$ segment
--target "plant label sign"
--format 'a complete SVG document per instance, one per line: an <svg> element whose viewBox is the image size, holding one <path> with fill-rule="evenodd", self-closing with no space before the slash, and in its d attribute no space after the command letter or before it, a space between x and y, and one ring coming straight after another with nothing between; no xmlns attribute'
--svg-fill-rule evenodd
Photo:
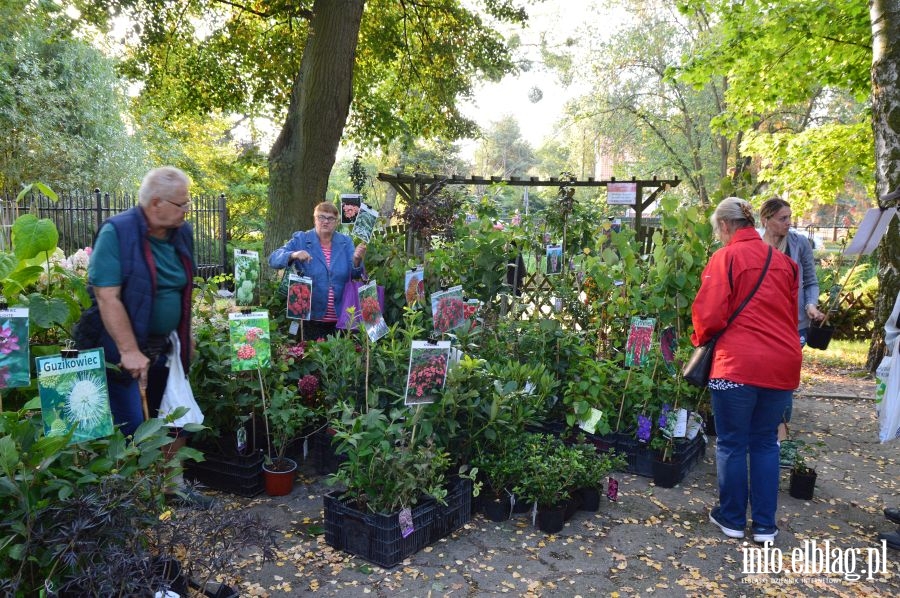
<svg viewBox="0 0 900 598"><path fill-rule="evenodd" d="M235 302L239 306L259 305L259 293L258 295L260 272L260 265L258 252L241 249L234 249Z"/></svg>
<svg viewBox="0 0 900 598"><path fill-rule="evenodd" d="M607 205L635 205L637 194L637 183L611 183L607 183Z"/></svg>
<svg viewBox="0 0 900 598"><path fill-rule="evenodd" d="M312 279L308 277L289 274L289 281L287 299L287 318L293 320L310 320L311 313Z"/></svg>
<svg viewBox="0 0 900 598"><path fill-rule="evenodd" d="M398 521L401 531L401 536L405 538L412 534L415 530L413 520L411 508L407 507L399 511Z"/></svg>
<svg viewBox="0 0 900 598"><path fill-rule="evenodd" d="M349 225L354 223L359 212L360 211L362 196L361 194L343 194L340 196L341 208L341 224Z"/></svg>
<svg viewBox="0 0 900 598"><path fill-rule="evenodd" d="M229 331L232 359L231 371L244 371L270 367L271 361L271 349L270 330L268 312L264 310L250 313L229 313Z"/></svg>
<svg viewBox="0 0 900 598"><path fill-rule="evenodd" d="M420 265L413 269L407 271L405 275L405 281L404 285L406 302L408 307L412 309L421 309L425 304L426 300L424 284L424 268Z"/></svg>
<svg viewBox="0 0 900 598"><path fill-rule="evenodd" d="M0 390L6 388L30 386L29 333L29 309L17 307L0 311Z"/></svg>
<svg viewBox="0 0 900 598"><path fill-rule="evenodd" d="M591 407L585 419L579 421L578 424L579 428L584 431L591 434L596 434L598 425L602 420L603 414L602 410Z"/></svg>
<svg viewBox="0 0 900 598"><path fill-rule="evenodd" d="M647 318L633 317L631 321L629 332L626 343L625 352L625 363L626 367L634 367L632 366L644 367L648 362L652 338L653 330L656 322L655 318Z"/></svg>
<svg viewBox="0 0 900 598"><path fill-rule="evenodd" d="M445 385L447 371L450 358L451 345L450 341L441 341L433 342L418 340L414 340L411 347L405 397L404 401L406 405L433 403L438 399L437 394Z"/></svg>
<svg viewBox="0 0 900 598"><path fill-rule="evenodd" d="M674 326L669 326L662 330L659 336L660 348L666 370L672 375L676 375L675 360L675 355L677 348L677 341L676 330Z"/></svg>
<svg viewBox="0 0 900 598"><path fill-rule="evenodd" d="M467 322L462 286L458 285L445 290L431 294L431 302L434 328L437 332L444 333L449 332L461 326Z"/></svg>
<svg viewBox="0 0 900 598"><path fill-rule="evenodd" d="M562 246L557 244L546 246L546 275L556 275L561 273L563 265L563 255Z"/></svg>
<svg viewBox="0 0 900 598"><path fill-rule="evenodd" d="M378 212L365 204L361 203L355 220L352 235L367 243L371 238L378 216Z"/></svg>
<svg viewBox="0 0 900 598"><path fill-rule="evenodd" d="M110 408L103 348L79 351L75 358L64 358L60 355L35 358L45 436L62 436L73 430L71 444L107 436L113 433L113 422Z"/></svg>
<svg viewBox="0 0 900 598"><path fill-rule="evenodd" d="M384 319L381 306L378 295L377 282L373 279L366 284L358 288L358 299L360 307L362 322L367 335L372 342L376 341L388 333L388 328Z"/></svg>

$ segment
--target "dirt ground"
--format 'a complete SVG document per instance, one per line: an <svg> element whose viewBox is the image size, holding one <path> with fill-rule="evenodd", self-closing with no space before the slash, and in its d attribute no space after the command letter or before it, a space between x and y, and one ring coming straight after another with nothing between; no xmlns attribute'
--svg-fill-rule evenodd
<svg viewBox="0 0 900 598"><path fill-rule="evenodd" d="M279 529L279 559L265 563L252 553L241 563L238 576L229 580L245 596L292 596L315 594L334 596L530 596L900 596L900 552L882 549L874 542L878 532L893 529L880 513L885 506L900 506L900 444L879 444L873 399L874 381L858 372L824 367L806 367L795 404L792 434L800 438L821 439L828 447L816 461L818 478L813 501L796 500L787 494L787 470L783 470L778 515L779 534L773 550L761 557L746 540L727 539L708 521L708 511L717 501L714 436L703 458L681 484L672 489L656 488L648 478L619 474L619 501L605 501L597 513L577 513L559 534L547 535L534 528L527 513L503 523L493 523L476 514L463 528L387 571L327 546L322 535L322 495L330 490L307 466L292 494L278 499L262 495L251 499L216 494L234 508L251 509ZM796 556L820 550L833 557L823 570L795 570ZM748 554L761 558L770 571L751 575L746 568Z"/></svg>

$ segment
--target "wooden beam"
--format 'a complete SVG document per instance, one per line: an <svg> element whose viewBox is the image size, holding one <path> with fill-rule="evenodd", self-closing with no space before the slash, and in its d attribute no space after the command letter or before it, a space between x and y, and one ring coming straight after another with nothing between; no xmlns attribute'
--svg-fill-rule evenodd
<svg viewBox="0 0 900 598"><path fill-rule="evenodd" d="M576 187L605 187L611 182L617 182L615 177L605 180L594 180L592 176L585 180L560 180L556 177L543 180L538 177L522 178L518 176L513 176L506 179L492 176L489 181L484 176L470 175L469 179L464 176L456 174L446 177L439 177L424 175L418 172L414 175L378 173L377 180L388 183L411 184L411 183L424 184L444 182L448 184L483 184L487 182L502 182L510 186L558 186L562 185ZM681 180L677 176L673 179L660 179L656 177L646 180L633 177L629 180L625 178L624 182L635 182L644 187L677 187ZM618 182L623 182L620 178Z"/></svg>

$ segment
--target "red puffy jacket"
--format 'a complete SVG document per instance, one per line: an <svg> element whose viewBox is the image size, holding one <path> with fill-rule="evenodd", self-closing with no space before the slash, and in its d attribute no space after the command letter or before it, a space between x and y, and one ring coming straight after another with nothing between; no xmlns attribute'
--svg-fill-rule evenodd
<svg viewBox="0 0 900 598"><path fill-rule="evenodd" d="M778 250L773 250L772 258L764 280L754 296L717 341L710 377L772 389L793 390L799 386L802 353L797 332L798 269L793 261ZM714 253L703 272L701 286L692 306L693 333L691 339L695 347L703 344L725 327L730 316L754 288L764 267L769 247L751 226L736 231L727 245Z"/></svg>

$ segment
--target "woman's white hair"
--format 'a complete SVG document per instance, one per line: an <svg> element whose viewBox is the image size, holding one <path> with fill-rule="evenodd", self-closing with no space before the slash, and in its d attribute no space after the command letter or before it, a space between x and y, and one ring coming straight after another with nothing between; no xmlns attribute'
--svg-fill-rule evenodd
<svg viewBox="0 0 900 598"><path fill-rule="evenodd" d="M190 178L181 170L172 166L163 166L149 171L143 178L138 194L139 205L147 208L153 198L169 200L178 198L184 189L190 187Z"/></svg>
<svg viewBox="0 0 900 598"><path fill-rule="evenodd" d="M719 223L725 222L731 230L755 225L752 207L747 201L737 197L727 197L719 203L710 218L710 222L713 228L717 230Z"/></svg>

